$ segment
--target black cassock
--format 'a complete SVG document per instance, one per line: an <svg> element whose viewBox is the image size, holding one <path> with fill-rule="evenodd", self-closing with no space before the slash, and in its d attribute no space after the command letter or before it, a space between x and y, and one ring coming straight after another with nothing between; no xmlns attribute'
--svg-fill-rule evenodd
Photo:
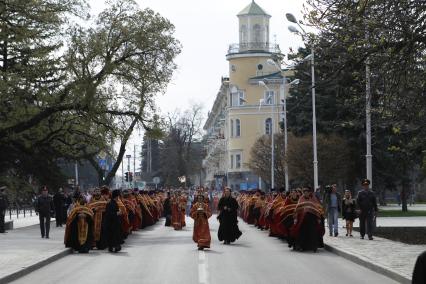
<svg viewBox="0 0 426 284"><path fill-rule="evenodd" d="M163 207L164 209L164 216L166 219L165 226L171 226L171 217L172 213L170 199L169 197L165 199Z"/></svg>
<svg viewBox="0 0 426 284"><path fill-rule="evenodd" d="M111 200L107 205L103 221L105 230L104 229L107 246L110 248L114 248L118 247L122 244L123 240L123 236L121 224L121 217L117 213L119 212L119 208L115 200Z"/></svg>
<svg viewBox="0 0 426 284"><path fill-rule="evenodd" d="M241 236L242 234L238 227L237 212L239 207L237 201L232 197L227 198L223 196L219 201L218 205L218 209L220 212L219 216L217 217L220 223L218 233L218 237L220 241L226 241L233 242ZM227 209L224 208L227 207Z"/></svg>

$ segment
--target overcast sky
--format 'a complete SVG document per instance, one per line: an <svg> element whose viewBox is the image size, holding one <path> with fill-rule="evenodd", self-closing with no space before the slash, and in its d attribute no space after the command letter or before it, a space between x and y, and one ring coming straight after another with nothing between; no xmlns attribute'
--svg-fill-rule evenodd
<svg viewBox="0 0 426 284"><path fill-rule="evenodd" d="M225 57L229 44L238 43L238 19L236 15L252 1L250 0L136 0L141 8L149 7L169 19L176 27L175 37L183 44L182 53L175 59L178 66L172 81L169 85L165 94L158 97L157 104L162 113L171 112L177 108L185 109L192 103L202 103L206 114L211 108L220 86L220 80L222 76L228 76L228 63ZM288 23L285 17L285 13L293 13L298 19L302 19L301 12L305 0L257 0L256 3L272 16L270 20L270 42L279 44L283 53L288 53L290 47L294 49L302 45L300 38L287 30ZM100 11L105 7L102 0L91 0L90 5L95 13ZM133 150L133 145L139 139L136 132L128 148Z"/></svg>

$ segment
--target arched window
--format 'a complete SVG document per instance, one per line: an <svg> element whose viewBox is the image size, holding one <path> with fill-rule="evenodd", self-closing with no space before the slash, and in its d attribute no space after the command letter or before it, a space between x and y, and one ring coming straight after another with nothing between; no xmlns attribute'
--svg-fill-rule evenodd
<svg viewBox="0 0 426 284"><path fill-rule="evenodd" d="M272 120L271 118L267 118L265 121L265 134L270 135L272 134Z"/></svg>
<svg viewBox="0 0 426 284"><path fill-rule="evenodd" d="M247 26L245 25L241 25L240 30L240 43L247 43L248 38L247 35L248 37L247 30Z"/></svg>
<svg viewBox="0 0 426 284"><path fill-rule="evenodd" d="M261 26L259 24L255 24L253 27L253 33L254 37L252 38L254 38L253 42L255 43L259 43L263 42L263 40L261 34Z"/></svg>
<svg viewBox="0 0 426 284"><path fill-rule="evenodd" d="M234 122L232 118L230 121L230 137L233 137L234 135Z"/></svg>
<svg viewBox="0 0 426 284"><path fill-rule="evenodd" d="M241 126L240 119L236 119L235 122L235 135L236 137L240 137L241 135Z"/></svg>

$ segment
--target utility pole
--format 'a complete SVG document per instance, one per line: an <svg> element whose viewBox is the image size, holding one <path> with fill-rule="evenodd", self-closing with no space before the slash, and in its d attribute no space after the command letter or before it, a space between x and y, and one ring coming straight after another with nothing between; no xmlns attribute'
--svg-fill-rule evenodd
<svg viewBox="0 0 426 284"><path fill-rule="evenodd" d="M123 186L124 182L124 159L122 159L121 168L122 168L121 183L121 188Z"/></svg>
<svg viewBox="0 0 426 284"><path fill-rule="evenodd" d="M126 155L127 160L128 158L127 172L130 173L130 163L131 155L127 154L129 155ZM130 181L129 184L127 185L130 185Z"/></svg>
<svg viewBox="0 0 426 284"><path fill-rule="evenodd" d="M136 169L136 143L134 146L134 152L133 167L133 185L135 185Z"/></svg>
<svg viewBox="0 0 426 284"><path fill-rule="evenodd" d="M370 182L369 186L371 190L373 182L372 177L372 167L371 132L371 81L370 74L371 76L370 67L370 58L367 56L365 65L366 79L366 175ZM365 37L368 45L369 34L367 26L366 25Z"/></svg>
<svg viewBox="0 0 426 284"><path fill-rule="evenodd" d="M78 186L79 184L79 177L78 168L78 164L76 160L75 165L75 185Z"/></svg>

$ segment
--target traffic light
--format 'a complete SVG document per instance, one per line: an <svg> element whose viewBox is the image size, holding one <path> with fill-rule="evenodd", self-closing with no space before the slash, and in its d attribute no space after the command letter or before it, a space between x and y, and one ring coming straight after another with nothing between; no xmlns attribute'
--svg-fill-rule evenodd
<svg viewBox="0 0 426 284"><path fill-rule="evenodd" d="M125 181L128 182L129 180L129 172L126 172L125 175Z"/></svg>
<svg viewBox="0 0 426 284"><path fill-rule="evenodd" d="M131 172L129 172L129 182L132 182L133 180L133 173Z"/></svg>

